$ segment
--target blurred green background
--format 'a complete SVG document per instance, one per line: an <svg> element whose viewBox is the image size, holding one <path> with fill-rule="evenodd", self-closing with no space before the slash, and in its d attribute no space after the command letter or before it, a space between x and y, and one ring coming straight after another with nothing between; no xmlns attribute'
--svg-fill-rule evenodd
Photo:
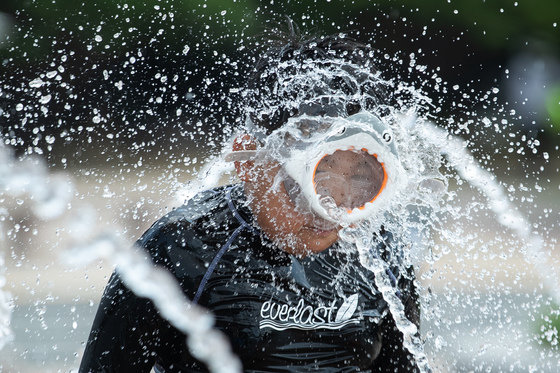
<svg viewBox="0 0 560 373"><path fill-rule="evenodd" d="M422 89L433 99L438 117L463 117L467 107L481 117L489 112L494 116L499 106L484 94L498 88L499 105L510 114L508 120L539 141L543 150L554 150L559 143L560 107L560 2L556 0L520 1L447 0L407 1L322 0L318 1L201 0L100 0L82 1L4 0L0 6L0 128L3 137L21 152L42 152L55 167L63 157L71 167L73 162L85 162L79 155L88 153L87 163L104 163L111 157L121 157L158 148L171 155L184 153L185 147L205 152L215 143L201 140L214 130L219 132L223 123L237 123L242 117L237 92L258 53L255 46L268 22L282 22L284 16L292 17L303 29L318 33L351 32L356 38L370 43L388 57L380 68L387 77L405 80ZM436 73L447 89L435 91L427 78ZM428 67L423 75L407 67L411 54L417 63ZM45 145L45 138L63 139ZM98 155L100 141L104 141L102 154ZM123 156L122 147L129 149Z"/></svg>

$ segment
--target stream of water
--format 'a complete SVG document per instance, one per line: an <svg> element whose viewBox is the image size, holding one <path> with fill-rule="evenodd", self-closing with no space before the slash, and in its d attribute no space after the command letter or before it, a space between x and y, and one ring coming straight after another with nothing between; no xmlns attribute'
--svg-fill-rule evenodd
<svg viewBox="0 0 560 373"><path fill-rule="evenodd" d="M54 185L43 162L39 159L23 161L15 160L4 146L0 144L0 185L4 198L8 195L12 197L23 198L32 202L34 210L45 219L53 219L64 212L64 206L71 202L75 203L70 213L72 224L65 227L74 242L62 258L69 266L80 267L98 259L103 258L114 264L118 273L126 285L138 295L151 299L159 311L161 316L188 336L187 343L193 356L206 364L211 372L224 373L241 373L241 364L232 352L227 339L221 332L213 328L214 322L212 315L186 298L176 280L166 269L157 267L146 257L143 251L121 237L121 229L114 227L109 231L102 225L102 233L91 235L99 221L90 205L72 201L73 182L69 177L55 178L59 183ZM11 340L9 294L1 290L5 283L5 278L0 276L0 348ZM60 185L64 186L61 193Z"/></svg>

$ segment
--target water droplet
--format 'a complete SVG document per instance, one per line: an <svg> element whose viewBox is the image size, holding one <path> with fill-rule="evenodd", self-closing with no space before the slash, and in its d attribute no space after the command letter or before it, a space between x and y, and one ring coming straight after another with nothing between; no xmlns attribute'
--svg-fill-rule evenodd
<svg viewBox="0 0 560 373"><path fill-rule="evenodd" d="M446 346L447 344L443 337L440 335L438 335L435 339L434 343L435 345L436 350L439 350Z"/></svg>
<svg viewBox="0 0 560 373"><path fill-rule="evenodd" d="M44 81L43 81L39 78L35 78L37 79L32 80L29 84L30 87L35 88L39 88L43 86L44 85Z"/></svg>
<svg viewBox="0 0 560 373"><path fill-rule="evenodd" d="M97 42L101 42L102 41L102 37L100 35L96 35L95 37L95 41Z"/></svg>
<svg viewBox="0 0 560 373"><path fill-rule="evenodd" d="M50 102L52 96L49 93L48 95L42 96L40 99L40 103L42 104L46 104Z"/></svg>

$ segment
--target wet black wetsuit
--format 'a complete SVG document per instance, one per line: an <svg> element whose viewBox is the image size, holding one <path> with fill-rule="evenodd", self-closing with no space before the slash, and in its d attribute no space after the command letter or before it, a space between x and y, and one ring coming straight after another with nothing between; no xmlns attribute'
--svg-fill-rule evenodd
<svg viewBox="0 0 560 373"><path fill-rule="evenodd" d="M323 252L300 259L279 249L260 233L253 222L240 185L203 192L181 207L176 209L157 222L143 235L138 244L147 250L156 264L166 267L176 277L188 298L211 310L215 317L217 327L229 337L234 352L240 357L245 372L372 372L385 371L398 372L415 371L402 344L402 335L396 330L386 304L374 285L372 273L360 266L356 251L343 250L337 243ZM133 294L114 273L102 298L83 357L80 372L149 372L153 365L158 372L203 372L208 370L189 354L184 335L159 316L151 301ZM408 318L418 324L418 308L411 275L393 267ZM395 258L381 245L377 249L389 262Z"/></svg>

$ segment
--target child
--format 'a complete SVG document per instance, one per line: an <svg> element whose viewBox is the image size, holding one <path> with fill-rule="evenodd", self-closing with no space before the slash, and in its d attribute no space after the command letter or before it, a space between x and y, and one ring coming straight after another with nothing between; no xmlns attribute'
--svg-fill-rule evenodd
<svg viewBox="0 0 560 373"><path fill-rule="evenodd" d="M326 372L408 372L416 369L370 272L360 264L356 250L349 250L338 242L341 227L379 213L398 182L398 158L387 128L371 111L386 103L381 84L376 83L369 49L342 35L304 40L292 29L286 42L270 48L257 64L248 84L248 133L236 137L230 156L242 183L203 192L155 223L137 243L148 251L156 264L164 266L175 276L189 299L209 309L215 316L217 328L227 335L246 372L303 372L312 370ZM185 342L185 336L161 318L151 302L132 293L114 273L103 296L82 361L80 372L148 372L154 367L156 372L201 372L207 369L191 356ZM378 249L390 266L392 279L405 308L406 317L418 326L419 314L411 267L402 271L397 254L383 248L394 238L382 229L372 234L382 237ZM343 130L331 131L343 122Z"/></svg>

